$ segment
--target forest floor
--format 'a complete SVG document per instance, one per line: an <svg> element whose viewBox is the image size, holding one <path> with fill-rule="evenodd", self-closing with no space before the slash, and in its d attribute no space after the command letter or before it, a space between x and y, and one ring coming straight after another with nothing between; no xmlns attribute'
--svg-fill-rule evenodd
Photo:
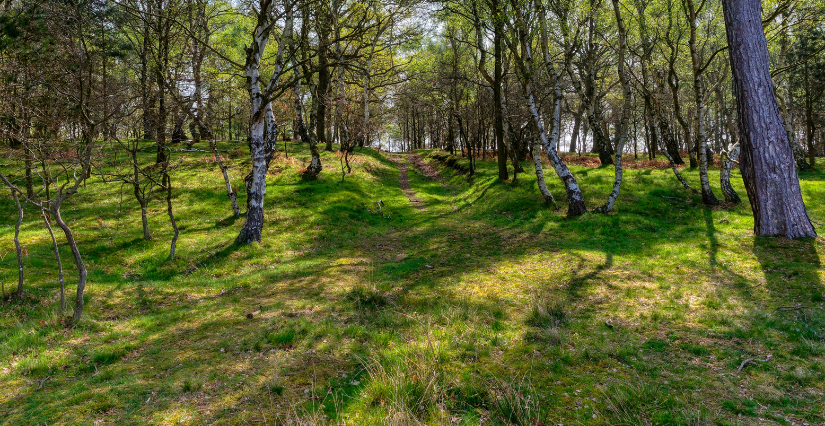
<svg viewBox="0 0 825 426"><path fill-rule="evenodd" d="M89 271L85 314L76 328L66 330L57 300L57 271L48 234L30 206L21 232L26 278L23 295L10 295L18 278L12 239L17 212L7 197L0 205L0 279L6 290L0 306L0 425L260 424L433 425L672 425L824 424L825 420L825 338L824 238L796 241L752 236L753 221L738 171L733 182L744 204L704 208L699 195L683 190L669 169L629 168L614 212L572 218L543 204L528 162L516 181L498 181L495 162L478 160L476 176L459 175L428 159L428 152L389 155L364 148L351 157L354 172L341 179L340 160L333 152L322 153L325 170L317 180L303 180L298 171L309 161L307 148L292 143L288 157L277 153L270 171L263 242L246 246L232 245L244 219L232 217L220 172L208 153L174 153L175 208L181 232L176 260L167 260L171 231L162 200L154 200L149 211L153 240L141 239L140 213L129 189L93 178L64 206L63 215L75 231ZM572 166L591 209L603 203L612 186L612 168ZM802 192L819 235L825 234L825 171L802 173ZM237 148L228 159L233 183L240 184L250 162ZM74 290L76 276L66 244L60 244L69 292ZM557 179L547 181L562 206L564 193ZM683 170L689 182L698 184L697 170ZM711 171L712 181L718 189L718 170ZM142 158L151 163L151 144Z"/></svg>

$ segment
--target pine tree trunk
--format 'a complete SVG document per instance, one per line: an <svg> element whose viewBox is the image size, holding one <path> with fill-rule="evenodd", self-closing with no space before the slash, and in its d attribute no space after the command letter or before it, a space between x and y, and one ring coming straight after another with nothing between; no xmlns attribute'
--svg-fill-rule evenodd
<svg viewBox="0 0 825 426"><path fill-rule="evenodd" d="M769 58L766 39L762 25L761 0L722 0L732 70L740 120L741 146L740 168L754 216L754 230L757 235L773 235L791 238L814 237L816 233L808 216L803 200L792 152L777 105L769 69Z"/></svg>

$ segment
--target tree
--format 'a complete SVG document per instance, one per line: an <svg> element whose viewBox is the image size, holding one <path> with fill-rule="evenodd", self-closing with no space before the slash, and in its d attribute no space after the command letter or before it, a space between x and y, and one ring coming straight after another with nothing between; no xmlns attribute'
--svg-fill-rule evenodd
<svg viewBox="0 0 825 426"><path fill-rule="evenodd" d="M511 0L511 4L514 11L514 19L509 24L512 34L517 35L517 40L513 42L508 36L505 40L513 56L526 105L530 111L532 126L538 136L553 167L565 187L568 205L567 216L577 216L587 212L586 207L581 190L575 178L567 166L558 155L558 148L555 140L547 136L546 127L536 104L533 85L536 71L533 65L531 29L529 23L537 20L533 18L534 12L523 3L518 0ZM556 114L561 110L558 98L559 94L556 90L556 101L553 106ZM548 70L552 69L549 57L545 57L545 64ZM543 10L539 7L539 13Z"/></svg>
<svg viewBox="0 0 825 426"><path fill-rule="evenodd" d="M246 50L245 72L250 103L250 113L249 146L252 159L252 170L247 179L247 217L235 243L243 244L253 242L260 242L264 219L264 202L266 191L266 176L275 147L274 143L278 132L270 104L285 71L284 60L287 42L292 39L293 13L293 3L286 1L281 11L277 10L275 0L260 0L257 9L256 23L253 33L252 43ZM268 82L261 77L261 60L270 37L280 19L285 20L277 50L275 68Z"/></svg>
<svg viewBox="0 0 825 426"><path fill-rule="evenodd" d="M816 233L809 218L803 201L792 150L778 107L770 74L767 41L762 27L761 0L723 0L723 9L732 71L740 122L741 143L740 168L754 216L754 230L757 235L784 236L789 238L814 237Z"/></svg>

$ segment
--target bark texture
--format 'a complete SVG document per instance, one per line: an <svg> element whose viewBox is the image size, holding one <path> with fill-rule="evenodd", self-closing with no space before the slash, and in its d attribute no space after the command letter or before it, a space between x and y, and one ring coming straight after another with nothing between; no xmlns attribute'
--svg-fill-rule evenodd
<svg viewBox="0 0 825 426"><path fill-rule="evenodd" d="M733 188L730 181L731 170L734 163L737 162L739 156L740 148L738 144L734 144L726 151L722 151L722 166L720 172L720 182L722 191L727 202L734 203L738 203L742 201L738 194Z"/></svg>
<svg viewBox="0 0 825 426"><path fill-rule="evenodd" d="M269 107L269 98L277 86L283 73L285 43L291 39L293 20L291 5L287 5L285 26L278 45L275 68L267 86L261 87L260 62L274 24L271 20L275 2L268 0L263 2L254 33L253 45L247 49L245 69L252 113L250 121L249 145L252 162L252 170L245 180L247 187L247 217L235 242L239 244L254 242L260 242L264 220L264 200L266 192L266 176L274 149L274 142L277 133L271 130L267 135L267 111Z"/></svg>
<svg viewBox="0 0 825 426"><path fill-rule="evenodd" d="M558 154L557 141L548 137L542 118L538 110L532 87L532 61L531 42L528 37L525 20L517 8L519 42L522 57L516 60L519 71L523 92L531 117L533 128L538 137L555 171L565 186L568 204L567 216L578 216L587 212L582 192L575 178ZM553 112L560 111L560 96L556 92L556 101ZM546 56L545 64L549 72L553 67L552 62ZM511 44L510 49L516 54L519 48ZM553 75L557 74L553 70Z"/></svg>
<svg viewBox="0 0 825 426"><path fill-rule="evenodd" d="M758 235L794 238L817 236L809 218L803 201L791 147L779 111L769 70L769 58L766 38L763 31L760 0L722 0L732 70L740 120L741 148L740 168L754 216L754 231Z"/></svg>

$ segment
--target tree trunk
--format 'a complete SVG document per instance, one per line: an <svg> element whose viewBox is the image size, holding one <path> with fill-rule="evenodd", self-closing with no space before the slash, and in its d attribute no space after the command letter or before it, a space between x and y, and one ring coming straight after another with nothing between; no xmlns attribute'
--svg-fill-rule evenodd
<svg viewBox="0 0 825 426"><path fill-rule="evenodd" d="M210 148L212 149L215 159L218 164L223 176L226 187L228 197L230 200L234 216L236 217L240 215L239 207L237 201L237 195L232 186L228 172L228 168L224 163L215 143L214 139L210 139Z"/></svg>
<svg viewBox="0 0 825 426"><path fill-rule="evenodd" d="M297 130L303 142L308 144L311 152L311 160L306 169L305 175L312 178L316 177L320 174L322 167L318 150L318 143L315 134L310 132L304 122L303 104L300 95L300 78L297 78L295 85L295 102ZM309 127L312 127L313 118L316 112L310 110L310 123Z"/></svg>
<svg viewBox="0 0 825 426"><path fill-rule="evenodd" d="M43 209L42 216L52 241L58 268L58 275L60 290L60 308L61 312L65 311L65 292L64 275L61 258L58 245L51 225L47 211Z"/></svg>
<svg viewBox="0 0 825 426"><path fill-rule="evenodd" d="M703 68L697 41L697 14L702 9L697 10L692 0L684 0L686 17L689 22L690 31L689 46L694 82L694 98L696 110L694 116L694 130L695 140L694 145L698 151L700 180L703 203L707 205L718 205L719 201L712 191L708 174L708 153L705 129L705 106L706 96L704 86L705 82L702 76Z"/></svg>
<svg viewBox="0 0 825 426"><path fill-rule="evenodd" d="M263 205L266 192L266 160L267 152L263 134L264 124L262 113L259 117L253 118L250 128L251 135L250 140L250 151L252 159L252 170L245 180L247 188L247 216L242 229L236 240L237 243L242 244L253 242L260 242L264 220Z"/></svg>
<svg viewBox="0 0 825 426"><path fill-rule="evenodd" d="M577 153L577 139L579 138L580 128L582 120L581 119L584 112L583 104L580 102L577 113L574 117L574 125L571 137L571 141L569 149L569 153ZM582 139L582 145L584 145L583 138Z"/></svg>
<svg viewBox="0 0 825 426"><path fill-rule="evenodd" d="M150 240L152 238L149 227L147 213L148 200L146 199L145 194L141 189L140 180L141 173L137 157L137 153L138 147L135 143L129 151L133 167L133 173L132 182L134 194L140 206L142 223L143 235L144 240Z"/></svg>
<svg viewBox="0 0 825 426"><path fill-rule="evenodd" d="M738 144L732 144L727 151L722 151L722 166L720 172L720 178L721 188L726 201L732 203L740 203L741 199L732 186L730 180L731 169L734 163L738 160L740 148Z"/></svg>
<svg viewBox="0 0 825 426"><path fill-rule="evenodd" d="M327 151L332 151L332 141L327 141L326 134L326 120L327 94L329 87L329 69L326 48L322 40L318 55L319 60L318 77L318 84L315 93L312 95L317 98L316 124L315 131L316 139L319 144L324 145Z"/></svg>
<svg viewBox="0 0 825 426"><path fill-rule="evenodd" d="M502 59L503 55L502 42L504 27L503 16L501 16L499 4L498 0L493 0L494 24L494 78L493 91L494 123L498 162L498 176L500 180L509 180L507 165L507 153L508 149L505 145L504 137L503 113L501 108L502 98L502 84L503 80L502 67Z"/></svg>
<svg viewBox="0 0 825 426"><path fill-rule="evenodd" d="M23 220L25 202L21 205L17 193L12 190L12 195L16 204L18 212L18 218L15 227L14 241L18 266L18 275L17 296L18 298L22 297L24 277L24 273L22 257L22 248L19 239L20 227Z"/></svg>
<svg viewBox="0 0 825 426"><path fill-rule="evenodd" d="M696 141L694 145L698 148L699 153L699 167L702 199L704 204L709 205L718 205L719 201L713 193L710 184L708 172L708 164L709 160L708 156L707 141L705 131L704 115L705 107L703 88L704 81L697 77L694 82L694 87L697 105L696 106L696 116L695 120L696 134Z"/></svg>
<svg viewBox="0 0 825 426"><path fill-rule="evenodd" d="M740 168L754 216L754 230L757 235L776 235L790 238L815 237L816 233L807 213L803 200L792 152L777 105L769 68L769 58L766 39L762 25L761 0L722 0L732 70L740 120L741 138L741 153Z"/></svg>
<svg viewBox="0 0 825 426"><path fill-rule="evenodd" d="M148 57L150 46L150 25L145 18L142 23L143 27L143 45L139 55L141 67L140 77L141 93L142 129L142 139L149 140L154 138L152 111L154 102L150 99L149 76Z"/></svg>
<svg viewBox="0 0 825 426"><path fill-rule="evenodd" d="M60 214L59 205L54 207L50 213L54 216L58 226L62 229L72 252L78 272L78 282L76 291L75 304L72 323L74 326L79 322L84 306L83 294L87 280L87 271L78 248L72 232L68 225L64 222Z"/></svg>
<svg viewBox="0 0 825 426"><path fill-rule="evenodd" d="M622 88L624 100L621 118L616 130L616 139L615 176L613 188L605 204L597 208L595 212L606 213L611 211L619 194L623 176L622 161L623 150L626 143L631 109L631 92L629 78L626 71L625 58L627 48L626 37L626 28L620 11L619 0L612 0L614 12L616 18L619 38L618 67L618 72Z"/></svg>
<svg viewBox="0 0 825 426"><path fill-rule="evenodd" d="M266 98L277 85L283 72L283 59L286 41L291 39L292 34L293 16L291 9L287 9L285 26L278 44L275 69L265 91L261 89L260 72L260 61L271 29L274 24L269 21L273 3L268 3L268 8L259 12L252 45L247 51L245 69L252 113L250 119L249 144L252 161L252 170L245 180L247 187L247 217L235 243L242 244L261 241L264 218L264 201L266 190L266 177L273 147L269 143L264 133L267 119L267 108L270 102Z"/></svg>
<svg viewBox="0 0 825 426"><path fill-rule="evenodd" d="M693 189L689 184L679 172L673 159L670 154L668 150L663 150L663 154L665 155L669 162L670 166L676 177L680 182L684 188L689 189Z"/></svg>
<svg viewBox="0 0 825 426"><path fill-rule="evenodd" d="M535 141L532 145L532 152L531 154L533 158L535 171L537 179L537 184L546 204L550 204L552 203L556 209L559 207L552 194L547 187L543 171L543 167L541 158L542 148L538 139L532 139Z"/></svg>
<svg viewBox="0 0 825 426"><path fill-rule="evenodd" d="M173 213L172 198L172 190L171 179L166 168L163 169L163 180L162 182L166 192L167 213L170 219L170 222L173 229L173 237L170 244L170 261L175 259L176 244L179 234L179 230L177 226L175 217Z"/></svg>
<svg viewBox="0 0 825 426"><path fill-rule="evenodd" d="M522 83L522 88L531 116L533 128L538 136L553 167L565 187L568 205L567 216L578 216L587 212L586 207L581 190L575 178L558 154L557 141L548 137L536 104L532 88L531 76L532 64L531 41L528 39L526 25L519 9L515 8L517 13L519 40L523 57L517 65ZM556 78L554 111L560 112L559 79L557 74L553 71ZM551 71L553 66L546 48L545 52L545 66ZM547 36L546 31L542 31L544 42ZM515 46L511 46L515 56L517 50ZM546 47L547 42L541 43ZM544 10L540 8L540 12Z"/></svg>

